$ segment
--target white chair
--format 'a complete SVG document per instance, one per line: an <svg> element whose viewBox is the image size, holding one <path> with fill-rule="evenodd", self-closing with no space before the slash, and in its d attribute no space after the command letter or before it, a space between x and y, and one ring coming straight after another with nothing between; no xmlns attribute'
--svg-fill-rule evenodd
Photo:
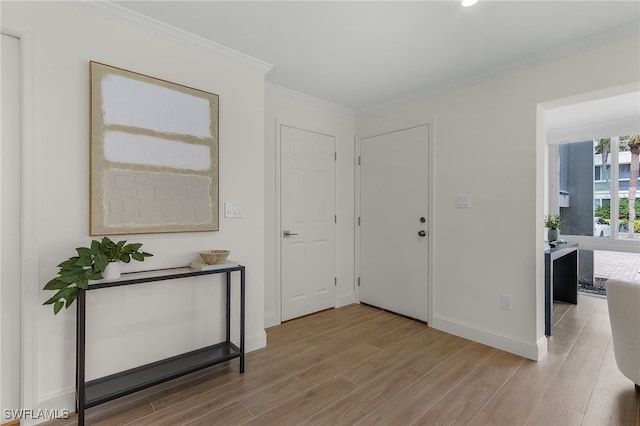
<svg viewBox="0 0 640 426"><path fill-rule="evenodd" d="M606 285L607 300L612 333L613 345L616 362L619 369L624 375L635 383L636 390L640 392L640 283L617 280L607 280Z"/></svg>

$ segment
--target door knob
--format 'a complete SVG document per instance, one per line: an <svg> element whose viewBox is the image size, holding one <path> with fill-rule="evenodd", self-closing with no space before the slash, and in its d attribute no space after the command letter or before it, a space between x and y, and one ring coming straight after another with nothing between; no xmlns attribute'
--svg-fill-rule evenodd
<svg viewBox="0 0 640 426"><path fill-rule="evenodd" d="M297 233L293 233L288 230L283 230L283 237L288 238L288 237L298 235Z"/></svg>
<svg viewBox="0 0 640 426"><path fill-rule="evenodd" d="M426 231L424 230L420 230L418 233L419 236L422 237L426 237Z"/></svg>

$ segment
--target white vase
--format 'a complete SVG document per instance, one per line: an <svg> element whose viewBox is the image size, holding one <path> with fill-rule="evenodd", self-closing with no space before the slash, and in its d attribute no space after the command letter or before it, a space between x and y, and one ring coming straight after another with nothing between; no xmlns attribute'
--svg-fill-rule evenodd
<svg viewBox="0 0 640 426"><path fill-rule="evenodd" d="M548 232L548 241L551 242L558 240L559 236L559 230L557 229L549 229Z"/></svg>
<svg viewBox="0 0 640 426"><path fill-rule="evenodd" d="M120 278L121 272L120 268L121 264L119 261L110 261L106 267L102 274L104 279L111 280L117 279Z"/></svg>

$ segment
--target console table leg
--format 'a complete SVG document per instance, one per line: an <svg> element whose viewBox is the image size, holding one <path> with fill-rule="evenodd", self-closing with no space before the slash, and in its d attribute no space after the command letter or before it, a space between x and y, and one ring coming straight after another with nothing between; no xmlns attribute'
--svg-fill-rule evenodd
<svg viewBox="0 0 640 426"><path fill-rule="evenodd" d="M243 266L240 271L241 275L240 298L240 373L244 373L245 365L245 269Z"/></svg>
<svg viewBox="0 0 640 426"><path fill-rule="evenodd" d="M76 335L76 388L76 408L78 416L78 426L84 426L85 414L85 403L86 399L85 390L85 339L86 335L85 331L86 317L86 292L81 289L78 292L77 302Z"/></svg>
<svg viewBox="0 0 640 426"><path fill-rule="evenodd" d="M231 334L230 326L231 320L231 272L227 272L226 275L226 342L230 344Z"/></svg>
<svg viewBox="0 0 640 426"><path fill-rule="evenodd" d="M552 281L553 273L553 263L550 259L546 259L545 262L545 330L545 335L550 336L552 335L553 309L553 285Z"/></svg>

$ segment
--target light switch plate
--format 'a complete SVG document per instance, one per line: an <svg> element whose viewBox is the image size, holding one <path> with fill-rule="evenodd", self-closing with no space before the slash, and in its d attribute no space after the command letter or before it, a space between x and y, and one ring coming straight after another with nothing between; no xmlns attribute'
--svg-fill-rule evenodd
<svg viewBox="0 0 640 426"><path fill-rule="evenodd" d="M470 195L468 194L460 194L456 195L456 208L470 208Z"/></svg>
<svg viewBox="0 0 640 426"><path fill-rule="evenodd" d="M231 202L225 202L225 217L228 218L240 218L244 217L244 210L243 206L237 203Z"/></svg>

